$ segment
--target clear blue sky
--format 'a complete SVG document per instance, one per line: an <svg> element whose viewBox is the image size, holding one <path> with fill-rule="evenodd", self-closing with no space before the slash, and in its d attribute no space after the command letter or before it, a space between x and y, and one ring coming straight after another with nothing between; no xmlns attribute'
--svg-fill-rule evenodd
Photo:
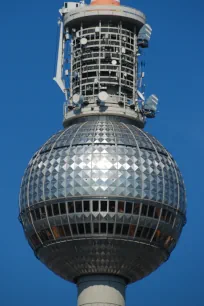
<svg viewBox="0 0 204 306"><path fill-rule="evenodd" d="M36 259L24 238L22 228L17 220L18 210L18 195L21 177L26 166L33 153L54 133L61 129L63 96L52 80L54 63L58 9L63 5L60 0L1 1L0 18L0 35L1 39L0 56L1 118L0 122L1 144L0 154L1 161L1 212L0 291L0 305L5 306L19 305L24 306L55 306L76 305L76 290L74 286L62 280L53 274ZM203 18L204 4L203 0L137 0L122 0L122 4L131 5L145 12L153 28L153 32L150 49L147 53L147 82L149 94L156 93L160 99L160 112L156 120L149 121L146 130L158 138L168 149L176 159L185 179L188 197L188 222L183 232L180 242L167 263L149 277L129 287L127 291L127 306L137 306L155 305L204 306L203 280L204 268L203 258L204 248L203 228L204 208L203 165L204 149L203 132L204 102L203 98L204 44L203 38L204 24Z"/></svg>

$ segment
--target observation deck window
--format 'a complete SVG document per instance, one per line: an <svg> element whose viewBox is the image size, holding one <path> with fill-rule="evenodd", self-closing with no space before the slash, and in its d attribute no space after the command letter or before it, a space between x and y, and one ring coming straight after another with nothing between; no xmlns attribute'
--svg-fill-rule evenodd
<svg viewBox="0 0 204 306"><path fill-rule="evenodd" d="M116 235L120 235L121 234L122 224L116 224L116 228L115 233Z"/></svg>
<svg viewBox="0 0 204 306"><path fill-rule="evenodd" d="M109 212L115 212L115 201L109 201Z"/></svg>
<svg viewBox="0 0 204 306"><path fill-rule="evenodd" d="M73 213L74 213L74 206L73 202L68 202L68 210L70 214Z"/></svg>
<svg viewBox="0 0 204 306"><path fill-rule="evenodd" d="M51 217L53 216L52 207L53 206L49 205L47 206L46 207L48 216Z"/></svg>
<svg viewBox="0 0 204 306"><path fill-rule="evenodd" d="M119 201L118 204L118 212L120 213L124 213L124 202L123 201Z"/></svg>
<svg viewBox="0 0 204 306"><path fill-rule="evenodd" d="M93 201L93 211L95 212L99 211L99 201Z"/></svg>
<svg viewBox="0 0 204 306"><path fill-rule="evenodd" d="M129 224L123 224L122 235L123 235L127 236L129 231Z"/></svg>
<svg viewBox="0 0 204 306"><path fill-rule="evenodd" d="M53 211L55 216L58 215L59 215L59 208L58 204L54 204L53 207Z"/></svg>
<svg viewBox="0 0 204 306"><path fill-rule="evenodd" d="M61 215L66 214L66 204L64 203L60 203L59 205L60 207L60 211Z"/></svg>
<svg viewBox="0 0 204 306"><path fill-rule="evenodd" d="M114 228L114 223L108 223L108 234L113 234Z"/></svg>
<svg viewBox="0 0 204 306"><path fill-rule="evenodd" d="M77 228L76 224L71 224L72 233L73 235L77 235L78 234L77 229Z"/></svg>
<svg viewBox="0 0 204 306"><path fill-rule="evenodd" d="M78 228L79 234L83 235L85 232L84 228L84 224L80 223L82 224L78 224Z"/></svg>
<svg viewBox="0 0 204 306"><path fill-rule="evenodd" d="M101 223L101 233L106 233L107 231L107 223Z"/></svg>
<svg viewBox="0 0 204 306"><path fill-rule="evenodd" d="M133 203L131 202L126 202L126 208L125 213L130 214L132 213L133 205Z"/></svg>
<svg viewBox="0 0 204 306"><path fill-rule="evenodd" d="M136 203L134 203L134 205L133 214L138 215L139 215L140 209L140 204Z"/></svg>
<svg viewBox="0 0 204 306"><path fill-rule="evenodd" d="M82 201L76 201L75 204L75 211L78 213L82 212Z"/></svg>
<svg viewBox="0 0 204 306"><path fill-rule="evenodd" d="M87 201L82 202L84 203L84 212L89 212L90 210L90 203L91 202Z"/></svg>
<svg viewBox="0 0 204 306"><path fill-rule="evenodd" d="M101 211L103 212L107 212L107 201L101 201Z"/></svg>
<svg viewBox="0 0 204 306"><path fill-rule="evenodd" d="M85 228L86 234L91 234L91 224L89 223L85 223Z"/></svg>
<svg viewBox="0 0 204 306"><path fill-rule="evenodd" d="M93 224L94 234L98 234L99 232L99 223L95 223Z"/></svg>
<svg viewBox="0 0 204 306"><path fill-rule="evenodd" d="M64 224L66 225L63 225L65 233L65 235L69 237L70 235L71 237L71 233L70 228L68 224Z"/></svg>
<svg viewBox="0 0 204 306"><path fill-rule="evenodd" d="M54 235L55 238L57 239L65 236L65 234L62 226L52 226L52 231Z"/></svg>
<svg viewBox="0 0 204 306"><path fill-rule="evenodd" d="M147 214L147 205L143 204L142 206L142 210L141 214L142 216L146 216Z"/></svg>
<svg viewBox="0 0 204 306"><path fill-rule="evenodd" d="M154 217L154 213L155 207L150 205L148 211L148 217L152 217L153 218Z"/></svg>
<svg viewBox="0 0 204 306"><path fill-rule="evenodd" d="M136 225L130 224L129 231L129 235L130 237L134 237L136 228Z"/></svg>

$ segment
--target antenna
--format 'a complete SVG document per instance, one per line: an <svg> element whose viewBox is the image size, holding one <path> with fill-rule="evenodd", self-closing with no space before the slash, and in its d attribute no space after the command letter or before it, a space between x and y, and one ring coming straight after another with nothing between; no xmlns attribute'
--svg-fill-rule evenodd
<svg viewBox="0 0 204 306"><path fill-rule="evenodd" d="M149 118L154 118L156 114L158 102L159 100L157 96L155 95L151 95L147 100L145 104L144 105L144 112L146 117Z"/></svg>
<svg viewBox="0 0 204 306"><path fill-rule="evenodd" d="M143 48L147 48L148 47L151 36L152 30L151 26L147 24L145 24L141 29L139 32L138 37L138 45Z"/></svg>

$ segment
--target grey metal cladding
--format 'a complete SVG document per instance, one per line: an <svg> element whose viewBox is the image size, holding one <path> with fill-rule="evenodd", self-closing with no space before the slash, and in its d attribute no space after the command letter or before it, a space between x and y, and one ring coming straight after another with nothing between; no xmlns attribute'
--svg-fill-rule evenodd
<svg viewBox="0 0 204 306"><path fill-rule="evenodd" d="M97 196L108 197L113 196L134 198L152 200L172 207L185 214L186 207L185 190L183 180L178 168L172 157L162 145L152 136L133 125L121 122L92 120L87 122L79 123L73 125L51 137L40 149L34 156L25 172L22 182L20 198L20 206L21 210L43 201L69 197Z"/></svg>

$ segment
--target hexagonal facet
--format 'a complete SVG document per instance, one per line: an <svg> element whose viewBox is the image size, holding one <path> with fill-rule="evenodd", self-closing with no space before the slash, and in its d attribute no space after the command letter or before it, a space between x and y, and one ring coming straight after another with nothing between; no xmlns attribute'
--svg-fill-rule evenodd
<svg viewBox="0 0 204 306"><path fill-rule="evenodd" d="M179 170L171 155L166 150L155 138L133 125L131 121L115 117L104 117L89 117L86 121L77 121L66 129L56 134L45 143L33 157L26 170L22 181L20 199L20 216L27 239L40 260L56 273L67 280L74 281L80 276L91 274L107 274L124 276L128 282L133 282L142 278L152 272L166 260L178 241L182 228L185 223L185 211L186 205L184 184Z"/></svg>

